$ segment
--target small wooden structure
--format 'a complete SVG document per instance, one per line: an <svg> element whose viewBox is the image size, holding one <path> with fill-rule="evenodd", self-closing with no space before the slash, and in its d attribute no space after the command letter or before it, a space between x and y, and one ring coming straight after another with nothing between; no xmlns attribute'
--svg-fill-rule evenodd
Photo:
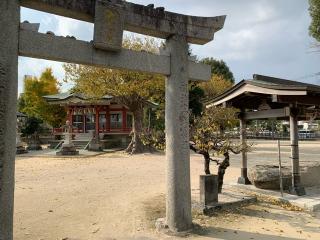
<svg viewBox="0 0 320 240"><path fill-rule="evenodd" d="M291 147L292 169L292 185L290 191L292 194L301 195L305 195L305 190L300 184L299 154L298 135L298 120L307 120L320 118L320 90L320 86L299 82L259 75L254 75L252 80L243 80L225 92L209 102L207 105L208 108L213 106L234 107L240 109L240 138L242 142L246 143L246 122L250 120L267 119L290 120L290 135ZM247 175L247 153L242 153L242 163L241 176L237 182L241 184L250 184Z"/></svg>

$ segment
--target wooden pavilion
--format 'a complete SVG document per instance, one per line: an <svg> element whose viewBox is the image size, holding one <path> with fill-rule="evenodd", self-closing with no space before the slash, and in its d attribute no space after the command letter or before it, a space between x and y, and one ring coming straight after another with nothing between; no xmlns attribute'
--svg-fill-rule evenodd
<svg viewBox="0 0 320 240"><path fill-rule="evenodd" d="M240 110L239 118L240 120L240 139L244 144L246 141L246 122L250 120L267 119L290 120L290 135L291 147L292 169L292 185L289 192L298 195L304 195L305 191L300 182L299 155L298 132L298 120L305 120L320 118L320 86L294 81L259 75L255 74L252 80L243 80L208 103L207 108L214 106L234 107ZM242 163L241 176L237 181L241 184L250 184L247 175L247 153L242 153Z"/></svg>

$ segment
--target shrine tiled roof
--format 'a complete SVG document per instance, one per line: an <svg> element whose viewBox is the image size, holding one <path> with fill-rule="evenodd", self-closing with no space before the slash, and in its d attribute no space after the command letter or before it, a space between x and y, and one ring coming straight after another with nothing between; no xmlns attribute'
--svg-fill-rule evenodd
<svg viewBox="0 0 320 240"><path fill-rule="evenodd" d="M81 93L73 93L65 92L67 93L62 93L51 95L43 96L46 100L50 102L53 101L61 101L66 100L70 98L78 98L82 100L88 100L92 99L92 98L85 95ZM102 97L101 100L109 100L113 98L113 97L109 95L106 95Z"/></svg>
<svg viewBox="0 0 320 240"><path fill-rule="evenodd" d="M43 96L44 99L48 102L54 104L58 104L62 102L67 105L69 99L73 99L75 98L81 100L81 102L90 102L92 101L97 102L95 101L102 102L109 101L113 99L116 103L116 98L112 96L108 95L104 95L103 97L96 99L92 97L89 97L84 94L80 93L73 93L65 92L67 93L62 93L51 95ZM157 107L160 105L156 103L151 101L146 101L147 105L151 106L152 107Z"/></svg>

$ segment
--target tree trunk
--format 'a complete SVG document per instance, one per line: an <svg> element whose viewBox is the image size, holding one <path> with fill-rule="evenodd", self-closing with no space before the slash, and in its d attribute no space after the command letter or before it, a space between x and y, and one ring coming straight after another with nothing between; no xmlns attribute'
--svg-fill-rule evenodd
<svg viewBox="0 0 320 240"><path fill-rule="evenodd" d="M198 149L194 143L190 142L189 144L189 148L196 153L203 155L204 159L204 168L205 174L211 174L210 171L210 161L211 161L210 157L209 152L206 152L208 151Z"/></svg>
<svg viewBox="0 0 320 240"><path fill-rule="evenodd" d="M204 168L205 174L211 174L210 171L210 157L208 152L204 152L203 154L204 158Z"/></svg>
<svg viewBox="0 0 320 240"><path fill-rule="evenodd" d="M224 153L224 159L219 166L218 171L218 193L221 193L222 191L223 182L224 176L226 170L230 165L230 161L229 163L230 158L229 157L229 153L228 152Z"/></svg>
<svg viewBox="0 0 320 240"><path fill-rule="evenodd" d="M140 136L142 132L143 128L143 108L139 109L137 109L131 113L133 113L133 122L132 135L132 139L126 151L127 152L131 154L142 153L145 151L145 148L141 140L141 138Z"/></svg>

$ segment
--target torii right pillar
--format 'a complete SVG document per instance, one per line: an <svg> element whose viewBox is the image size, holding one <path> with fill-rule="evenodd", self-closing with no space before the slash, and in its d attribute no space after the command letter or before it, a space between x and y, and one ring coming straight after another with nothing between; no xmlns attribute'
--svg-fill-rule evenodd
<svg viewBox="0 0 320 240"><path fill-rule="evenodd" d="M290 188L290 193L296 195L301 196L306 194L305 191L304 187L301 186L300 170L299 163L299 149L298 128L298 109L296 108L291 108L290 115L290 133L291 149L292 169L292 185Z"/></svg>
<svg viewBox="0 0 320 240"><path fill-rule="evenodd" d="M191 202L190 163L189 136L189 121L188 90L188 46L185 36L174 35L166 40L166 47L169 51L171 56L171 75L166 78L166 100L165 115L166 137L166 157L167 167L166 176L167 186L166 223L169 229L174 232L182 232L190 230L192 227Z"/></svg>

